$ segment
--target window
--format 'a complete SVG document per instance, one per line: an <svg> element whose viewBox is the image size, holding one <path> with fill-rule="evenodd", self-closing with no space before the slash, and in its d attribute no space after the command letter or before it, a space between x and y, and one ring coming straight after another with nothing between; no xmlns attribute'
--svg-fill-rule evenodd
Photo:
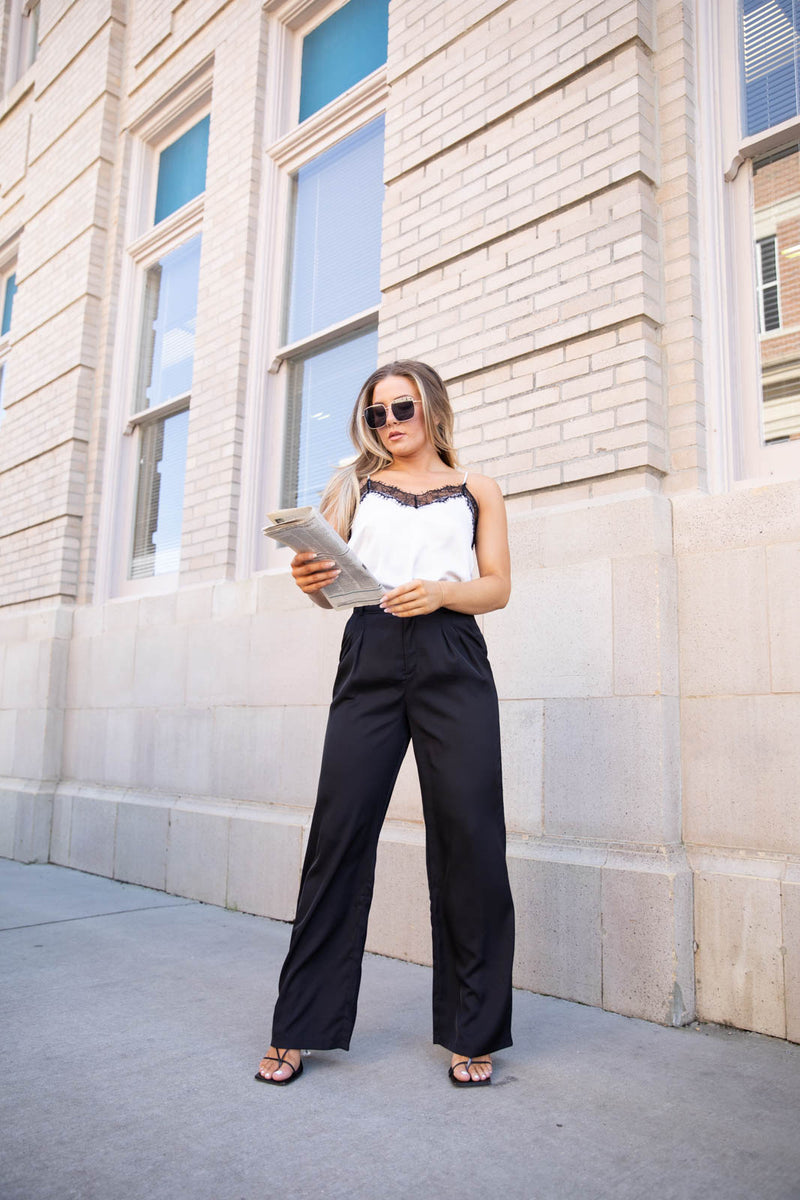
<svg viewBox="0 0 800 1200"><path fill-rule="evenodd" d="M146 271L134 403L135 414L146 414L155 409L156 417L140 422L140 449L133 550L130 576L136 578L178 570L179 563L189 403L191 393L201 240L199 234L161 258Z"/></svg>
<svg viewBox="0 0 800 1200"><path fill-rule="evenodd" d="M298 126L271 149L288 185L287 230L283 235L286 280L279 318L279 348L272 358L281 368L281 399L285 406L281 485L271 493L284 505L317 504L334 469L353 454L346 425L358 388L377 363L377 322L380 299L380 270L386 52L388 37L388 0L350 0L298 37L297 56L299 71Z"/></svg>
<svg viewBox="0 0 800 1200"><path fill-rule="evenodd" d="M777 239L774 236L757 240L757 272L759 333L772 332L780 327L780 314L778 294L777 266L776 251Z"/></svg>
<svg viewBox="0 0 800 1200"><path fill-rule="evenodd" d="M139 312L137 348L131 380L127 430L137 446L132 544L126 575L132 580L174 573L179 569L189 409L191 396L201 247L202 200L205 184L209 123L208 115L163 147L158 155L152 206L153 226L130 250L139 270Z"/></svg>
<svg viewBox="0 0 800 1200"><path fill-rule="evenodd" d="M39 0L12 0L9 16L5 73L5 87L8 91L24 74L36 59L38 48L39 13L40 7Z"/></svg>
<svg viewBox="0 0 800 1200"><path fill-rule="evenodd" d="M798 45L800 41L800 12L795 0L742 0L741 17L741 45L743 96L743 127L746 135L753 135L779 124L798 114Z"/></svg>
<svg viewBox="0 0 800 1200"><path fill-rule="evenodd" d="M16 272L11 272L6 275L3 286L2 321L0 325L0 337L4 337L10 332L14 299L16 292Z"/></svg>
<svg viewBox="0 0 800 1200"><path fill-rule="evenodd" d="M752 164L753 217L756 240L756 286L758 301L760 363L762 392L762 435L764 444L768 446L800 437L800 146L795 144L754 160Z"/></svg>
<svg viewBox="0 0 800 1200"><path fill-rule="evenodd" d="M323 491L335 467L354 453L347 432L348 419L359 388L377 362L377 330L372 328L349 339L332 343L316 353L298 357L291 362L288 389L288 431L284 472L283 505L288 506L311 504L318 506Z"/></svg>
<svg viewBox="0 0 800 1200"><path fill-rule="evenodd" d="M4 390L6 370L6 361L8 354L14 302L16 291L16 272L10 264L5 271L0 271L0 427L4 418Z"/></svg>
<svg viewBox="0 0 800 1200"><path fill-rule="evenodd" d="M292 254L287 301L286 342L297 347L287 361L289 424L283 494L284 504L317 504L334 467L353 452L345 427L353 401L364 378L375 366L377 354L376 322L348 337L348 319L376 308L380 299L379 274L382 199L383 119L379 118L303 166L293 177ZM305 353L302 344L322 333L324 341Z"/></svg>
<svg viewBox="0 0 800 1200"><path fill-rule="evenodd" d="M265 103L265 157L256 290L258 317L251 342L237 547L237 573L243 578L260 569L285 567L285 554L261 533L265 512L280 506L319 504L322 490L336 467L354 455L346 428L358 388L377 364L385 110L388 91L386 75L389 0L266 0L269 91Z"/></svg>
<svg viewBox="0 0 800 1200"><path fill-rule="evenodd" d="M159 159L154 221L158 223L203 192L205 187L210 117L206 116L173 142L162 150Z"/></svg>
<svg viewBox="0 0 800 1200"><path fill-rule="evenodd" d="M303 37L299 118L301 122L386 63L388 40L388 0L350 0Z"/></svg>
<svg viewBox="0 0 800 1200"><path fill-rule="evenodd" d="M795 129L793 138L788 129L786 143L751 159L750 201L755 249L755 288L758 328L761 403L760 441L766 447L800 438L800 150ZM746 135L757 135L797 121L800 105L800 6L793 0L741 0L740 62L743 87L742 124Z"/></svg>
<svg viewBox="0 0 800 1200"><path fill-rule="evenodd" d="M701 132L701 199L704 230L704 352L708 398L717 487L732 486L737 481L775 480L800 477L800 2L790 0L698 0Z"/></svg>

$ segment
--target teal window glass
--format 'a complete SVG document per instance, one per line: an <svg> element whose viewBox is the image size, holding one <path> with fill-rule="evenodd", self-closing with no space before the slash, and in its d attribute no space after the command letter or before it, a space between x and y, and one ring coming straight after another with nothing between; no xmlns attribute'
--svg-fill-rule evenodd
<svg viewBox="0 0 800 1200"><path fill-rule="evenodd" d="M376 367L378 343L376 329L371 329L292 362L289 369L289 435L286 441L287 452L284 473L283 502L286 506L313 505L318 507L323 491L335 469L355 453L347 432L351 412L362 383Z"/></svg>
<svg viewBox="0 0 800 1200"><path fill-rule="evenodd" d="M189 410L185 409L144 426L141 431L140 459L135 516L134 543L130 577L136 579L175 571L179 569Z"/></svg>
<svg viewBox="0 0 800 1200"><path fill-rule="evenodd" d="M192 382L201 240L199 234L152 265L146 272L143 315L136 389L135 411L141 411L189 392Z"/></svg>
<svg viewBox="0 0 800 1200"><path fill-rule="evenodd" d="M206 116L163 150L159 157L157 192L154 221L158 223L205 190L210 117Z"/></svg>
<svg viewBox="0 0 800 1200"><path fill-rule="evenodd" d="M9 332L11 325L13 305L16 292L16 276L13 272L7 279L5 284L2 314L2 323L0 326L0 336L4 336Z"/></svg>
<svg viewBox="0 0 800 1200"><path fill-rule="evenodd" d="M380 303L380 264L384 123L380 117L299 169L294 181L293 244L286 341L293 342Z"/></svg>
<svg viewBox="0 0 800 1200"><path fill-rule="evenodd" d="M747 135L755 134L796 116L800 110L800 0L741 0L740 14L742 35L744 122Z"/></svg>
<svg viewBox="0 0 800 1200"><path fill-rule="evenodd" d="M388 41L388 0L350 0L303 38L299 121L303 121L386 62Z"/></svg>

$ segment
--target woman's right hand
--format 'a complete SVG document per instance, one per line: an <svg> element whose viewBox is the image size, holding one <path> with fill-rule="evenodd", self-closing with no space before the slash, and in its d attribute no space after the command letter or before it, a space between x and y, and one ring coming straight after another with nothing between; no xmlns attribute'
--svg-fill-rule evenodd
<svg viewBox="0 0 800 1200"><path fill-rule="evenodd" d="M331 560L317 561L314 551L298 552L292 560L290 565L293 578L298 587L306 594L314 594L333 581L340 573Z"/></svg>

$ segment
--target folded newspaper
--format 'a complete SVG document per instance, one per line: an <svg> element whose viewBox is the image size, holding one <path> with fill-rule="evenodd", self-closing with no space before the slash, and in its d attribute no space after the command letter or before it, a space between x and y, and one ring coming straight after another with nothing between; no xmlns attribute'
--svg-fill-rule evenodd
<svg viewBox="0 0 800 1200"><path fill-rule="evenodd" d="M357 557L351 548L313 506L280 510L266 515L271 523L262 530L264 534L298 551L313 551L319 561L333 560L341 572L335 580L320 590L334 609L376 604L388 589L378 581Z"/></svg>

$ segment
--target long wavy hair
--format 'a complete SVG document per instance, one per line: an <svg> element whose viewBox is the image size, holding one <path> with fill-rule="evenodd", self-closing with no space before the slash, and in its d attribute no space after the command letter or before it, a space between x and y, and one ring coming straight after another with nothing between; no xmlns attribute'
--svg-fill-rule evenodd
<svg viewBox="0 0 800 1200"><path fill-rule="evenodd" d="M357 453L355 459L337 471L326 488L321 501L321 511L343 538L348 539L359 501L361 487L368 476L386 467L393 461L393 457L380 440L378 432L368 427L362 413L372 402L375 387L382 379L397 376L412 380L419 391L427 436L442 462L451 467L458 466L453 441L453 414L446 388L439 374L427 364L413 360L400 360L382 366L372 373L361 388L350 419L349 434Z"/></svg>

